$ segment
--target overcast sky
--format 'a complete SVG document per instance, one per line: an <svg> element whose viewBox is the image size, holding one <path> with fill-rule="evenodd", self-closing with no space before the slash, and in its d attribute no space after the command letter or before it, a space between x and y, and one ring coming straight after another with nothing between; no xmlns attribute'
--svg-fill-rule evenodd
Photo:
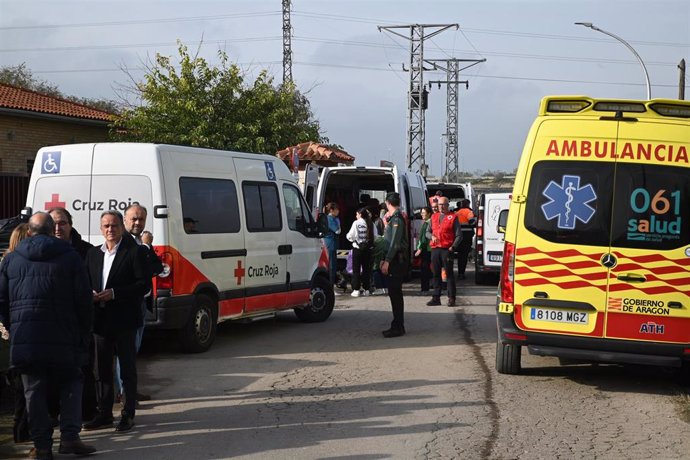
<svg viewBox="0 0 690 460"><path fill-rule="evenodd" d="M430 59L487 59L461 73L461 79L469 80L469 89L459 88L459 157L462 171L512 170L516 167L526 134L543 96L554 94L581 94L599 97L646 99L645 74L632 53L619 42L593 30L572 24L577 21L589 22L630 42L645 62L651 82L653 98L678 98L679 62L684 58L690 65L690 0L500 0L404 0L292 0L293 54L293 78L302 92L307 92L314 113L331 142L339 144L357 158L356 165L375 165L383 158L406 166L407 95L409 76L401 67L409 62L409 42L377 29L377 25L458 24L460 30L447 30L425 42L424 57ZM156 54L175 55L177 38L194 50L203 37L200 55L215 64L219 47L251 74L264 67L282 82L282 0L99 1L35 0L0 0L0 66L26 63L35 76L57 85L63 93L77 96L116 99L115 89L128 81L120 67L127 66L135 77L141 77L141 62ZM432 86L426 118L426 157L431 176L443 174L443 138L446 128L446 87ZM424 81L445 79L445 73L424 72Z"/></svg>

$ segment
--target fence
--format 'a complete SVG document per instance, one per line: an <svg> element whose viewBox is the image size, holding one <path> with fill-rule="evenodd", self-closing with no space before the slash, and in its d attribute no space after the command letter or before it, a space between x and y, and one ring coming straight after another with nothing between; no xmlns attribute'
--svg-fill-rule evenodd
<svg viewBox="0 0 690 460"><path fill-rule="evenodd" d="M21 210L25 205L29 182L29 176L20 174L0 173L0 219L12 217L18 215Z"/></svg>

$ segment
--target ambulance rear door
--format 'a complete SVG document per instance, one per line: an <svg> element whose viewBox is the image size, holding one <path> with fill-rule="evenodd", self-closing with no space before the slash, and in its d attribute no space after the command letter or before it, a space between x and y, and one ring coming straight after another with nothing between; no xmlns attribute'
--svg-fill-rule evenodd
<svg viewBox="0 0 690 460"><path fill-rule="evenodd" d="M639 121L619 121L618 156L615 178L615 196L613 208L611 247L608 256L611 271L607 305L606 337L612 338L674 343L690 343L690 167L688 161L690 150L690 131L687 124L672 120L640 118Z"/></svg>
<svg viewBox="0 0 690 460"><path fill-rule="evenodd" d="M597 117L544 118L534 138L523 188L515 191L510 208L511 215L516 214L519 228L517 229L514 280L515 322L521 329L538 332L594 337L603 337L604 331L608 269L602 262L602 257L608 252L612 203L611 187L615 163L610 159L616 136L616 122L601 120Z"/></svg>

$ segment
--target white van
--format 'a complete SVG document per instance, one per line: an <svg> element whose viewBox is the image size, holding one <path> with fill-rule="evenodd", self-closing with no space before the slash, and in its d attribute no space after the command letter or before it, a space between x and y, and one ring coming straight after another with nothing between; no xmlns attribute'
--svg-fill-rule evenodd
<svg viewBox="0 0 690 460"><path fill-rule="evenodd" d="M428 205L428 194L424 178L420 174L407 171L401 171L393 164L383 160L380 166L354 166L320 167L309 164L305 172L304 195L311 208L313 216L317 217L327 203L332 201L339 204L341 227L345 230L341 232L338 252L339 266L344 264L351 245L344 237L355 218L355 214L362 195L366 194L383 204L388 192L399 192L401 199L401 210L407 218L410 247L410 259L413 267L420 263L413 256L422 223L420 212L421 208Z"/></svg>
<svg viewBox="0 0 690 460"><path fill-rule="evenodd" d="M214 341L217 322L233 319L254 319L273 315L278 310L293 308L300 319L309 322L325 321L334 307L334 294L328 279L327 256L319 240L315 222L293 177L287 167L274 156L165 145L126 143L100 143L44 147L37 154L27 196L27 213L64 206L72 215L74 227L90 242L97 245L103 242L99 227L101 212L111 209L122 211L131 203L139 203L148 209L147 229L154 234L154 248L170 270L154 279L154 307L147 319L147 327L180 331L181 340L187 350L195 352L206 351Z"/></svg>
<svg viewBox="0 0 690 460"><path fill-rule="evenodd" d="M502 264L505 228L508 216L511 193L482 193L478 199L475 256L475 284L485 284L491 274L499 274Z"/></svg>
<svg viewBox="0 0 690 460"><path fill-rule="evenodd" d="M433 182L430 182L426 184L430 198L440 191L443 195L449 199L451 211L457 211L459 207L459 202L464 199L468 199L470 202L470 208L474 210L475 202L473 188L471 183L455 183Z"/></svg>

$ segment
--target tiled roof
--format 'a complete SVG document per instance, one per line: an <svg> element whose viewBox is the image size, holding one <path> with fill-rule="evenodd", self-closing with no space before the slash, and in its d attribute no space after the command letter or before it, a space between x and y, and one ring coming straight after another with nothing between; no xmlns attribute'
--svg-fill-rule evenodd
<svg viewBox="0 0 690 460"><path fill-rule="evenodd" d="M109 122L112 118L112 114L104 111L89 107L73 102L8 85L0 84L0 108L6 108L31 112L42 113L82 119L105 121Z"/></svg>
<svg viewBox="0 0 690 460"><path fill-rule="evenodd" d="M289 161L290 155L294 148L298 148L298 154L300 161L330 161L336 163L354 163L355 158L344 151L336 149L314 142L305 142L276 152L276 154L282 161Z"/></svg>

